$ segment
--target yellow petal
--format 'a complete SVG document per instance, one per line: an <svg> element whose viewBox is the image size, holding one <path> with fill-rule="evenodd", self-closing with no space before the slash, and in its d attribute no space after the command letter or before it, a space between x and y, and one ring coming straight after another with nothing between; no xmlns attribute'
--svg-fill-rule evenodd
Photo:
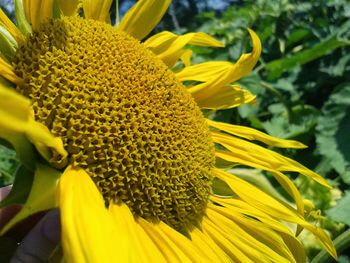
<svg viewBox="0 0 350 263"><path fill-rule="evenodd" d="M109 13L110 8L112 3L112 0L82 0L83 7L85 18L90 19L99 20L97 21L107 22L110 20Z"/></svg>
<svg viewBox="0 0 350 263"><path fill-rule="evenodd" d="M127 233L125 233L130 239L130 243L132 246L132 251L130 251L130 260L134 262L160 262L166 262L166 260L159 250L150 238L143 229L139 225L135 220L129 208L124 204L117 205L113 204L109 206L109 210L113 217L117 225Z"/></svg>
<svg viewBox="0 0 350 263"><path fill-rule="evenodd" d="M210 126L215 128L226 132L236 136L244 138L250 140L255 140L263 142L268 145L276 147L287 148L304 148L308 147L298 141L281 139L269 135L254 129L238 125L234 125L225 123L217 122L211 120L207 120L209 125Z"/></svg>
<svg viewBox="0 0 350 263"><path fill-rule="evenodd" d="M293 182L285 175L279 172L272 172L273 176L288 193L293 199L296 203L297 208L298 212L302 215L304 215L304 204L303 199L300 193Z"/></svg>
<svg viewBox="0 0 350 263"><path fill-rule="evenodd" d="M296 262L306 262L307 260L304 245L295 238L290 236L291 235L285 235L284 233L280 233L281 237L282 237L292 253L294 257Z"/></svg>
<svg viewBox="0 0 350 263"><path fill-rule="evenodd" d="M18 44L24 44L24 42L25 40L23 35L13 23L7 16L0 7L0 25L1 23L16 40Z"/></svg>
<svg viewBox="0 0 350 263"><path fill-rule="evenodd" d="M174 229L166 224L162 222L161 222L155 226L160 233L164 236L168 237L175 245L176 246L193 262L203 262L208 260L208 258L205 251L198 250L192 243L191 241L182 234L178 232Z"/></svg>
<svg viewBox="0 0 350 263"><path fill-rule="evenodd" d="M180 71L176 73L175 74L177 78L181 81L186 81L190 80L202 82L206 82L217 77L217 76L226 72L231 69L233 64L229 62L225 61L209 61L211 62L206 62L198 64L193 65L189 67L187 67Z"/></svg>
<svg viewBox="0 0 350 263"><path fill-rule="evenodd" d="M229 235L228 235L220 229L217 225L212 222L206 217L204 217L202 221L202 227L205 234L211 237L212 240L227 254L233 262L242 262L253 263L254 261L250 258L231 242L230 237Z"/></svg>
<svg viewBox="0 0 350 263"><path fill-rule="evenodd" d="M37 164L32 187L30 193L26 202L23 206L21 210L9 221L5 227L1 230L0 235L4 234L8 230L17 223L21 221L29 216L41 211L44 211L56 207L56 202L55 198L57 182L61 173L58 171L48 166Z"/></svg>
<svg viewBox="0 0 350 263"><path fill-rule="evenodd" d="M13 83L18 84L20 84L24 81L16 75L12 66L9 64L0 56L0 76L2 76Z"/></svg>
<svg viewBox="0 0 350 263"><path fill-rule="evenodd" d="M213 210L230 220L236 223L241 229L259 242L268 246L267 251L272 247L272 253L276 252L280 255L289 260L287 262L296 262L292 254L287 246L281 236L271 229L270 230L269 225L263 223L258 220L255 220L244 215L238 212L234 209L215 205L211 204L208 204L208 209ZM238 232L234 231L238 236L240 236ZM265 249L262 252L264 253Z"/></svg>
<svg viewBox="0 0 350 263"><path fill-rule="evenodd" d="M47 161L51 156L51 150L55 151L64 158L68 155L64 148L62 142L59 138L55 138L49 131L47 127L37 122L35 122L29 100L18 94L14 91L0 84L0 96L1 100L0 109L0 128L13 132L25 134L28 139L32 142Z"/></svg>
<svg viewBox="0 0 350 263"><path fill-rule="evenodd" d="M190 259L193 257L188 257L182 247L180 247L172 241L172 239L160 229L158 225L149 222L139 217L138 221L140 225L152 240L154 243L162 253L167 260L167 262L175 262L179 263L182 262L194 262ZM177 235L181 235L179 232ZM202 261L197 261L200 262Z"/></svg>
<svg viewBox="0 0 350 263"><path fill-rule="evenodd" d="M225 216L212 208L210 205L207 210L207 216L209 220L217 226L220 230L226 234L228 239L244 253L255 262L283 262L287 263L291 261L283 257L274 251L265 244L260 242L255 237L250 235L231 219L230 219Z"/></svg>
<svg viewBox="0 0 350 263"><path fill-rule="evenodd" d="M198 93L192 93L192 89L190 87L188 90L194 98L200 108L205 109L212 109L216 110L233 108L245 104L250 103L254 103L256 97L247 90L242 89L237 85L226 85L216 89L208 89L205 97L200 97Z"/></svg>
<svg viewBox="0 0 350 263"><path fill-rule="evenodd" d="M233 64L226 62L215 62L205 63L201 66L197 65L192 69L193 66L184 68L183 71L178 73L178 78L182 80L194 80L204 82L190 88L189 90L194 98L196 99L197 103L202 104L210 100L214 100L217 99L211 95L219 93L215 90L219 90L249 73L258 61L261 51L261 44L259 38L250 28L249 31L253 45L253 51L250 53L242 55L237 62ZM197 75L198 72L199 78Z"/></svg>
<svg viewBox="0 0 350 263"><path fill-rule="evenodd" d="M63 14L63 15L68 16L72 16L76 14L77 13L79 0L58 0L58 5Z"/></svg>
<svg viewBox="0 0 350 263"><path fill-rule="evenodd" d="M237 198L219 198L221 197L211 195L210 200L230 209L246 215L250 217L255 218L263 223L270 228L281 233L283 233L292 237L297 240L296 238L286 226L282 224L279 220L275 218L270 215L269 211L261 210L242 200Z"/></svg>
<svg viewBox="0 0 350 263"><path fill-rule="evenodd" d="M105 207L102 196L88 174L83 169L68 167L60 179L58 190L58 203L61 214L62 236L62 244L65 257L68 263L79 262L89 262L93 263L98 262L129 262L128 254L131 249L129 243L129 238L124 229L116 223L112 216Z"/></svg>
<svg viewBox="0 0 350 263"><path fill-rule="evenodd" d="M230 156L230 157L226 154L219 150L216 153L219 157L229 161L235 162L247 165L253 167L265 170L272 171L288 171L297 172L311 178L326 187L330 188L330 186L326 180L316 173L310 170L299 163L289 158L283 156L277 153L250 142L227 135L214 132L211 132L212 137L215 142L220 144L233 153Z"/></svg>
<svg viewBox="0 0 350 263"><path fill-rule="evenodd" d="M223 262L227 263L232 262L231 260L225 252L209 237L211 236L206 235L200 230L198 228L194 227L191 231L190 236L191 234L191 237L192 243L202 251L206 251L208 257L211 262Z"/></svg>
<svg viewBox="0 0 350 263"><path fill-rule="evenodd" d="M52 156L52 150L56 152L60 156L62 161L66 158L68 154L64 148L63 143L61 139L53 136L45 125L37 122L31 117L28 122L26 130L24 132L26 136L33 144L39 152L46 160L50 160Z"/></svg>
<svg viewBox="0 0 350 263"><path fill-rule="evenodd" d="M206 34L201 32L195 33L188 33L184 35L179 36L173 33L168 31L164 31L149 38L144 44L164 62L168 67L172 67L180 57L181 53L180 51L188 44L196 45L201 46L206 46L223 47L223 44L212 37Z"/></svg>
<svg viewBox="0 0 350 263"><path fill-rule="evenodd" d="M26 17L28 21L32 26L33 29L37 29L41 23L42 23L52 18L53 12L53 1L55 0L23 0L23 4Z"/></svg>
<svg viewBox="0 0 350 263"><path fill-rule="evenodd" d="M327 251L335 258L338 257L334 246L331 240L328 236L322 229L315 226L305 221L305 219L294 210L284 205L272 197L255 187L241 179L235 176L229 174L223 171L218 169L214 169L214 175L221 179L225 181L238 196L243 200L260 210L264 211L268 211L271 216L290 222L298 224L304 227L314 234L318 239Z"/></svg>
<svg viewBox="0 0 350 263"><path fill-rule="evenodd" d="M147 36L155 27L159 22L165 13L172 0L139 0L125 15L122 19L120 23L118 28L122 30L132 36L140 40Z"/></svg>
<svg viewBox="0 0 350 263"><path fill-rule="evenodd" d="M186 49L181 51L180 58L183 63L186 67L191 65L192 52L193 54L192 50L188 49Z"/></svg>
<svg viewBox="0 0 350 263"><path fill-rule="evenodd" d="M178 50L182 48L187 44L195 45L200 46L204 46L223 47L224 45L220 42L214 38L207 34L202 32L190 33L185 34L180 36L168 31L164 31L154 35L145 41L144 44L156 54L162 57L166 56L165 52L172 53L174 51L168 50L170 48L168 47Z"/></svg>
<svg viewBox="0 0 350 263"><path fill-rule="evenodd" d="M268 213L270 211L263 211L258 209L243 201L236 198L222 198L215 196L210 196L210 200L230 209L230 212L236 211L245 215L249 218L255 218L259 221L265 226L277 232L279 236L281 236L296 260L296 262L306 262L306 257L304 247L291 231L277 219L272 218Z"/></svg>
<svg viewBox="0 0 350 263"><path fill-rule="evenodd" d="M279 139L273 137L261 132L254 129L241 126L207 120L209 125L213 127L243 138L250 140L258 140L273 146L283 147L298 148L304 148L303 144L296 141ZM295 201L297 205L298 210L302 215L304 212L304 204L301 196L299 192L292 181L288 177L281 173L277 171L272 171L270 170L276 179L290 195ZM232 139L229 136L223 135L228 140ZM220 134L214 133L214 137L215 136ZM266 170L266 167L262 168Z"/></svg>
<svg viewBox="0 0 350 263"><path fill-rule="evenodd" d="M23 129L21 126L28 121L31 109L29 100L13 91L13 90L0 84L0 96L1 100L0 107L0 113L1 119L0 125L9 129L12 129L16 131L22 131Z"/></svg>
<svg viewBox="0 0 350 263"><path fill-rule="evenodd" d="M193 69L189 68L185 68L181 74L179 72L180 78L190 80L192 75L195 79L197 74L192 74L195 73L197 71L202 72L201 80L197 81L206 81L208 86L210 84L214 84L217 86L225 85L235 81L248 74L253 68L257 62L260 56L261 50L261 43L257 35L252 30L248 29L252 40L253 49L251 53L243 54L235 64L230 63L225 61L211 62L207 62L199 65ZM206 86L205 83L192 88L198 92ZM205 75L205 68L208 69Z"/></svg>

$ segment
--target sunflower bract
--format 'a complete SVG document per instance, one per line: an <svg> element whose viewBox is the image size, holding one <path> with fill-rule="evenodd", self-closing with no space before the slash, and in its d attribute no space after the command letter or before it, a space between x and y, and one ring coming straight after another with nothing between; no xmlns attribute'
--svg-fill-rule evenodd
<svg viewBox="0 0 350 263"><path fill-rule="evenodd" d="M154 221L162 220L179 230L184 230L188 224L200 221L205 211L212 180L211 170L214 164L214 149L205 120L191 96L168 68L137 40L107 24L92 20L84 20L80 18L67 17L44 24L28 38L26 44L18 49L14 61L16 74L24 80L24 84L17 86L17 91L31 99L33 104L36 120L46 125L54 136L61 137L65 147L69 154L68 160L62 160L55 156L51 159L51 164L60 169L69 164L83 168L88 172L102 193L107 203L111 201L121 201L126 203L135 215Z"/></svg>

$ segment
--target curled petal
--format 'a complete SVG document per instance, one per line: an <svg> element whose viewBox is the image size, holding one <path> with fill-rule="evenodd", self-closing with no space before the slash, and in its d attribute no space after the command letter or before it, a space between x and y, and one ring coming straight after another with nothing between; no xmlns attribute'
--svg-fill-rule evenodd
<svg viewBox="0 0 350 263"><path fill-rule="evenodd" d="M190 33L183 35L179 36L171 32L164 31L149 38L144 44L154 52L164 63L170 67L172 67L181 56L181 52L185 46L185 45L190 44L200 46L206 46L223 47L223 44L212 37L206 34L201 32L195 33Z"/></svg>

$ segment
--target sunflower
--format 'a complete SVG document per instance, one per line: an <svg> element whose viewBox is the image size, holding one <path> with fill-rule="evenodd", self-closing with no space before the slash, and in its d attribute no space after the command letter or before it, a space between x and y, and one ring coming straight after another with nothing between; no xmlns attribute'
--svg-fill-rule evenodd
<svg viewBox="0 0 350 263"><path fill-rule="evenodd" d="M313 233L332 256L336 258L336 252L331 240L321 228L307 222L303 199L293 183L283 172L296 172L311 178L326 187L330 187L322 177L298 163L261 145L289 148L304 148L303 143L275 138L250 128L217 122L204 118L201 109L226 109L253 102L255 98L251 93L232 83L249 73L258 61L261 51L261 44L257 35L248 28L252 44L252 51L241 56L236 63L216 61L192 65L190 45L222 47L221 43L205 33L191 33L180 35L165 31L146 38L163 16L171 0L140 0L113 26L109 16L112 0L57 0L15 0L17 27L1 10L0 15L0 94L0 138L15 149L21 164L17 172L12 192L1 204L23 203L23 208L0 232L4 233L21 220L37 212L59 207L62 230L61 238L64 259L69 262L306 262L305 252L297 236L303 228ZM224 168L223 163L246 166L267 171L275 178L295 202L295 206L272 195ZM298 226L293 231L286 222ZM250 141L260 141L259 145Z"/></svg>

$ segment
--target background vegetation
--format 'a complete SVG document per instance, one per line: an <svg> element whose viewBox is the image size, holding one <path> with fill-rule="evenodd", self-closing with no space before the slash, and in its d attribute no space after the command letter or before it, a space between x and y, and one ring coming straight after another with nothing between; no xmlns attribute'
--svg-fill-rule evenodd
<svg viewBox="0 0 350 263"><path fill-rule="evenodd" d="M305 1L279 0L271 1L267 0L231 1L175 0L164 19L156 30L171 30L181 33L192 31L201 31L209 33L226 44L226 48L212 49L194 47L194 63L209 60L226 60L235 61L243 53L251 49L248 34L246 28L250 27L257 32L263 42L263 52L259 63L253 73L238 82L258 96L255 105L245 105L240 108L216 112L206 112L212 119L253 127L278 137L299 140L310 147L304 150L283 150L282 153L297 160L327 178L334 188L331 192L310 181L295 174L290 175L296 182L305 198L312 200L323 216L310 215L310 220L317 220L317 223L328 230L336 242L340 257L339 262L350 262L350 233L349 229L350 221L350 145L348 141L350 127L350 2L346 0L313 0ZM0 152L0 186L10 183L17 164L16 158L11 150L1 147ZM331 262L310 236L305 235L301 237L308 248L309 257L314 262ZM134 1L118 1L122 14ZM271 177L269 183L275 191L280 191ZM8 12L12 12L11 8L4 2L4 6Z"/></svg>

